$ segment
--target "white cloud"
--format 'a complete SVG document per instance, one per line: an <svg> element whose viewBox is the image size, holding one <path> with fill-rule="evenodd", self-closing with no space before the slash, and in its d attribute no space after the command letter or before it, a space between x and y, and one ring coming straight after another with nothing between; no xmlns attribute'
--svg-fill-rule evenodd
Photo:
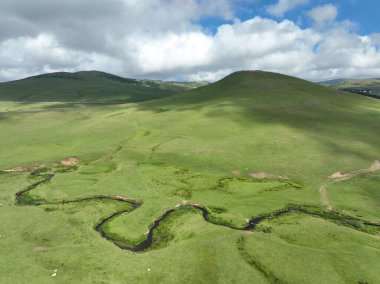
<svg viewBox="0 0 380 284"><path fill-rule="evenodd" d="M118 66L122 68L121 62L118 60L109 56L97 53L90 53L74 50L61 46L57 40L53 35L41 33L35 37L22 37L15 39L10 39L0 43L0 78L4 80L9 80L27 76L34 74L45 73L59 71L70 71L86 69L92 69L109 70Z"/></svg>
<svg viewBox="0 0 380 284"><path fill-rule="evenodd" d="M267 12L272 15L277 17L281 17L287 12L297 7L308 3L310 1L308 0L278 0L278 2L276 4L268 6L267 8Z"/></svg>
<svg viewBox="0 0 380 284"><path fill-rule="evenodd" d="M328 79L332 77L380 77L380 35L376 34L360 36L351 31L350 25L336 22L336 14L330 6L317 7L309 13L315 22L323 24L325 28L310 27L306 29L289 20L279 21L257 17L244 21L237 19L232 23L219 26L214 34L209 33L192 21L203 14L230 17L231 9L227 1L186 0L182 1L170 0L152 1L117 0L123 4L116 9L108 6L103 13L91 12L93 16L79 14L77 19L75 15L66 25L54 26L64 20L57 15L38 23L33 21L30 25L31 30L21 29L22 23L30 21L26 14L17 21L20 25L11 37L7 34L0 35L0 81L20 78L25 76L54 71L98 70L138 78L147 78L177 80L216 80L234 71L244 69L260 69L288 74L314 80ZM14 2L6 0L0 4L0 8L5 8L4 3L12 6ZM76 9L89 0L77 0ZM95 6L105 0L92 0ZM188 13L178 9L182 4ZM323 7L328 9L326 13L320 12ZM28 35L18 33L24 30ZM28 10L34 17L38 10L33 13ZM66 9L72 8L69 4Z"/></svg>
<svg viewBox="0 0 380 284"><path fill-rule="evenodd" d="M166 78L174 79L201 80L215 80L233 71L244 69L259 69L275 71L314 80L327 79L331 76L374 76L380 67L378 44L378 36L360 36L350 33L347 29L335 27L328 31L321 31L313 29L302 29L289 20L278 22L273 20L257 17L243 22L237 22L220 26L214 35L207 35L201 32L158 35L137 35L129 44L133 46L133 62L138 74L160 74Z"/></svg>
<svg viewBox="0 0 380 284"><path fill-rule="evenodd" d="M318 6L312 9L308 14L314 22L314 23L317 28L321 28L327 26L325 25L329 24L333 23L336 19L338 14L338 10L336 6L332 4L325 4L327 5Z"/></svg>
<svg viewBox="0 0 380 284"><path fill-rule="evenodd" d="M131 52L130 58L136 61L136 64L139 68L141 73L156 73L179 69L193 67L207 66L210 61L210 49L212 45L212 38L201 32L185 32L187 33L176 34L172 33L160 35L161 36L142 34L138 34L128 39L128 45L132 47L133 52Z"/></svg>

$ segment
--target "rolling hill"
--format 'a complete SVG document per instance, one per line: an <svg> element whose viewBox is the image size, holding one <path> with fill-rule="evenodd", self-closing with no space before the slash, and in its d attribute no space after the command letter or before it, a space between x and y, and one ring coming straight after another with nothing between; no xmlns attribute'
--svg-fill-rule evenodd
<svg viewBox="0 0 380 284"><path fill-rule="evenodd" d="M172 96L130 104L85 104L79 107L52 108L50 103L22 103L15 101L3 101L0 105L0 183L1 221L0 283L23 282L48 283L55 272L55 280L65 283L85 282L131 283L379 283L380 257L379 196L380 172L380 101L369 97L359 96L289 76L274 73L241 71L234 73L217 82Z"/></svg>
<svg viewBox="0 0 380 284"><path fill-rule="evenodd" d="M40 102L69 102L92 103L108 103L137 102L156 99L174 95L180 92L196 87L205 83L168 82L130 79L98 71L83 71L75 73L59 72L39 75L20 80L0 84L0 100L7 101Z"/></svg>
<svg viewBox="0 0 380 284"><path fill-rule="evenodd" d="M335 80L320 82L320 84L332 87L341 90L359 94L376 98L380 98L380 79L339 79Z"/></svg>

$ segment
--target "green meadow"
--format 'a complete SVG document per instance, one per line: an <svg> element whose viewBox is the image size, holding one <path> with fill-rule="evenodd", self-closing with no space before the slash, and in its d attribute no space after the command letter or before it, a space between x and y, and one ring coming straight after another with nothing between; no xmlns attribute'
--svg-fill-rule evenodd
<svg viewBox="0 0 380 284"><path fill-rule="evenodd" d="M235 72L216 83L205 85L133 81L98 73L80 74L84 79L62 78L62 74L0 84L0 236L0 283L380 283L380 165L380 113L380 100L348 93L273 72ZM148 238L151 231L153 241L141 251L120 248L134 248ZM258 217L264 217L251 228L245 228ZM85 80L91 80L91 87L86 87Z"/></svg>

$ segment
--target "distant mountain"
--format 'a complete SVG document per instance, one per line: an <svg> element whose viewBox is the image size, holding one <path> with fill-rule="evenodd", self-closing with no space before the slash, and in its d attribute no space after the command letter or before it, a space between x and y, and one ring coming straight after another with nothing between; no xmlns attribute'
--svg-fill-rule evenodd
<svg viewBox="0 0 380 284"><path fill-rule="evenodd" d="M380 98L380 79L340 79L320 82L321 85L332 87L341 90L359 94L376 98Z"/></svg>
<svg viewBox="0 0 380 284"><path fill-rule="evenodd" d="M320 84L326 86L333 86L337 84L346 82L349 79L342 78L338 78L340 79L336 79L324 81L318 82Z"/></svg>
<svg viewBox="0 0 380 284"><path fill-rule="evenodd" d="M42 101L49 102L53 101L62 102L110 103L133 102L138 102L157 99L174 95L179 93L205 84L206 83L169 82L131 79L97 71L81 71L75 73L63 72L59 72L39 75L15 81L8 82L0 84L0 100L11 101L42 102Z"/></svg>

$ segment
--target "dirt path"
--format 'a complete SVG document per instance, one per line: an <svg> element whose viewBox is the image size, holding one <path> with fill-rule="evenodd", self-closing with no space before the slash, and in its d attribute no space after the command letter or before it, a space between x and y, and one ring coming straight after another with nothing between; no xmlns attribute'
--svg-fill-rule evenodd
<svg viewBox="0 0 380 284"><path fill-rule="evenodd" d="M356 170L345 174L342 174L340 171L336 172L329 176L329 178L333 180L340 181L348 180L356 176L363 174L375 172L375 171L380 170L380 160L375 160L373 164L368 168Z"/></svg>
<svg viewBox="0 0 380 284"><path fill-rule="evenodd" d="M334 210L333 209L328 198L327 191L327 186L325 185L321 185L319 188L319 193L322 204L325 208L328 211Z"/></svg>
<svg viewBox="0 0 380 284"><path fill-rule="evenodd" d="M375 160L373 164L370 167L349 172L344 174L339 171L334 173L329 176L329 179L338 182L345 181L355 177L362 174L372 173L378 170L380 170L380 160ZM325 185L321 185L318 190L320 197L321 202L327 211L331 211L334 209L333 208L328 198L328 187Z"/></svg>
<svg viewBox="0 0 380 284"><path fill-rule="evenodd" d="M42 168L47 167L51 168L59 165L68 166L73 166L78 164L80 160L76 157L71 156L73 157L68 157L58 162L47 164L42 163L38 164L35 164L29 167L20 167L20 166L3 170L0 170L0 172L8 173L12 173L19 172L17 173L26 172L34 172Z"/></svg>

